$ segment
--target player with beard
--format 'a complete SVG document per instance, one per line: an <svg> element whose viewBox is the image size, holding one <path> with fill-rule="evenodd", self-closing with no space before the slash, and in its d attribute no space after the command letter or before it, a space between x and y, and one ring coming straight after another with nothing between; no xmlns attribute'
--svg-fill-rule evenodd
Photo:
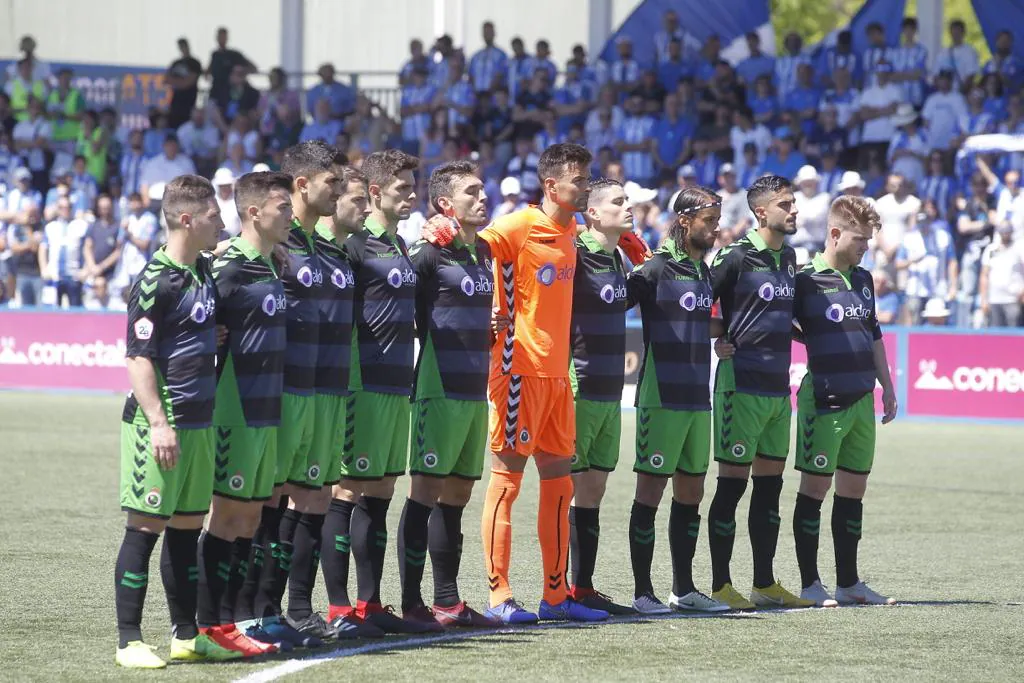
<svg viewBox="0 0 1024 683"><path fill-rule="evenodd" d="M673 491L668 531L673 573L670 607L713 613L729 609L695 589L691 567L700 526L699 508L711 451L711 403L710 398L711 338L722 335L722 322L712 318L712 275L703 258L716 242L722 199L710 188L695 186L678 192L670 209L676 217L665 243L647 262L633 271L627 281L629 297L640 305L643 326L644 354L637 389L636 492L629 523L630 553L635 585L633 608L644 614L666 613L669 609L654 594L651 577L655 537L655 517L667 482L672 479ZM724 344L719 351L727 357L732 348Z"/></svg>
<svg viewBox="0 0 1024 683"><path fill-rule="evenodd" d="M747 201L758 226L716 254L712 267L714 298L719 301L728 340L735 348L735 355L718 366L715 387L715 458L719 465L718 486L707 516L713 577L712 597L734 609L752 609L756 607L805 607L815 604L789 593L774 579L773 564L780 527L779 502L786 459L789 451L791 408L789 377L796 256L792 248L784 243L785 236L795 234L797 210L791 182L779 176L765 176L755 181L747 191ZM749 600L734 589L729 569L736 529L735 512L752 473L753 487L747 522L753 557L753 586Z"/></svg>
<svg viewBox="0 0 1024 683"><path fill-rule="evenodd" d="M802 473L793 522L797 558L804 588L802 596L817 603L892 605L897 601L873 591L858 576L857 554L862 528L864 494L875 451L874 389L877 381L882 388L883 424L891 422L897 414L897 403L874 304L875 295L872 275L858 265L881 224L878 214L868 199L840 196L830 207L825 249L797 274L794 313L808 354L808 370L798 392L798 439L796 466ZM834 601L819 579L817 564L818 536L821 504L835 478L831 526L835 553L837 588Z"/></svg>

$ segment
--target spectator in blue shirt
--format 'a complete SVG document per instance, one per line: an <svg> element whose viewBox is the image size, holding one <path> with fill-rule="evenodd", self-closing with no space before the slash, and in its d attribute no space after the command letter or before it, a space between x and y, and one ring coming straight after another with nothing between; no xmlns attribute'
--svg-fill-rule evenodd
<svg viewBox="0 0 1024 683"><path fill-rule="evenodd" d="M611 64L606 65L607 71L605 82L614 86L620 95L620 100L625 98L626 94L638 85L641 75L641 67L633 55L632 39L624 35L618 38L616 43L617 57Z"/></svg>
<svg viewBox="0 0 1024 683"><path fill-rule="evenodd" d="M168 136L175 132L169 126L167 114L157 108L150 111L150 127L143 132L143 153L146 159L153 158L162 154L164 142Z"/></svg>
<svg viewBox="0 0 1024 683"><path fill-rule="evenodd" d="M882 269L872 271L875 294L875 314L879 323L885 325L895 324L899 323L900 296L898 292L894 290L892 279L888 273Z"/></svg>
<svg viewBox="0 0 1024 683"><path fill-rule="evenodd" d="M448 81L448 71L451 57L456 53L451 36L445 34L438 38L433 48L428 81L435 89L440 90L444 88Z"/></svg>
<svg viewBox="0 0 1024 683"><path fill-rule="evenodd" d="M536 52L535 56L527 58L522 67L525 71L524 76L528 81L538 69L545 71L547 75L547 82L552 85L556 80L558 72L557 68L550 58L550 47L548 41L543 39L536 42Z"/></svg>
<svg viewBox="0 0 1024 683"><path fill-rule="evenodd" d="M917 188L917 194L922 201L930 200L934 202L937 208L939 217L947 220L951 213L957 189L957 180L945 172L945 158L941 151L936 150L929 153L926 175Z"/></svg>
<svg viewBox="0 0 1024 683"><path fill-rule="evenodd" d="M317 72L322 81L307 92L306 101L307 112L316 112L316 102L320 100L327 100L330 106L329 113L331 118L340 120L354 112L356 92L351 88L335 80L335 70L332 64L324 63Z"/></svg>
<svg viewBox="0 0 1024 683"><path fill-rule="evenodd" d="M821 109L817 123L806 137L801 145L801 150L812 163L820 159L827 151L835 158L841 157L846 149L847 130L839 126L837 108L833 105L824 105Z"/></svg>
<svg viewBox="0 0 1024 683"><path fill-rule="evenodd" d="M1003 121L1007 118L1007 100L1002 79L999 74L991 73L983 75L980 86L985 93L985 100L983 106L984 111L989 113L997 124Z"/></svg>
<svg viewBox="0 0 1024 683"><path fill-rule="evenodd" d="M571 61L566 68L564 84L555 90L553 98L553 107L557 115L557 131L562 134L567 134L574 125L585 125L586 115L593 105L596 95L594 83L581 80L579 68Z"/></svg>
<svg viewBox="0 0 1024 683"><path fill-rule="evenodd" d="M853 50L852 33L848 30L843 30L837 36L836 45L823 51L817 69L819 81L824 88L831 88L835 86L835 72L841 69L846 70L855 81L859 81L859 58Z"/></svg>
<svg viewBox="0 0 1024 683"><path fill-rule="evenodd" d="M449 133L454 134L468 126L475 109L476 101L476 95L471 84L464 77L464 57L459 53L454 53L449 61L448 81L444 94L443 106L448 108L448 127Z"/></svg>
<svg viewBox="0 0 1024 683"><path fill-rule="evenodd" d="M469 76L474 90L479 96L504 82L507 59L505 52L494 45L495 35L495 29L492 22L488 21L482 25L482 35L485 46L475 53L470 60L469 67Z"/></svg>
<svg viewBox="0 0 1024 683"><path fill-rule="evenodd" d="M312 121L305 126L300 135L300 143L316 139L332 142L343 127L342 121L332 118L330 102L325 99L315 101Z"/></svg>
<svg viewBox="0 0 1024 683"><path fill-rule="evenodd" d="M699 185L715 188L718 184L720 161L716 155L712 154L707 140L696 138L692 144L694 155L687 164L692 170Z"/></svg>
<svg viewBox="0 0 1024 683"><path fill-rule="evenodd" d="M796 86L798 65L808 62L808 57L802 53L803 39L797 32L791 32L786 35L783 43L785 52L775 59L775 77L774 84L780 100L784 100L789 91Z"/></svg>
<svg viewBox="0 0 1024 683"><path fill-rule="evenodd" d="M76 217L80 217L91 210L98 195L98 187L94 178L88 173L84 156L78 155L74 157L69 180L72 192L78 196L78 201L74 208Z"/></svg>
<svg viewBox="0 0 1024 683"><path fill-rule="evenodd" d="M523 40L519 37L514 37L511 42L512 54L507 61L507 84L512 101L516 99L521 89L525 87L529 79L526 67L530 64L530 56L526 53Z"/></svg>
<svg viewBox="0 0 1024 683"><path fill-rule="evenodd" d="M666 172L670 174L681 165L691 152L691 143L696 129L693 120L682 116L679 110L676 95L670 93L665 98L662 116L655 124L651 133L655 143L653 150L655 165L660 172Z"/></svg>
<svg viewBox="0 0 1024 683"><path fill-rule="evenodd" d="M635 94L628 97L625 104L626 117L618 131L620 153L626 177L644 186L652 186L655 176L655 168L652 153L652 139L651 134L656 121L644 110L643 99Z"/></svg>
<svg viewBox="0 0 1024 683"><path fill-rule="evenodd" d="M481 114L478 132L481 139L488 139L493 141L495 145L495 155L502 168L511 156L514 136L514 124L512 120L512 113L508 90L501 87L494 90Z"/></svg>
<svg viewBox="0 0 1024 683"><path fill-rule="evenodd" d="M761 75L754 81L754 91L748 100L748 106L752 113L755 122L773 128L777 122L779 108L777 99L773 91L770 78L766 75Z"/></svg>
<svg viewBox="0 0 1024 683"><path fill-rule="evenodd" d="M409 46L410 52L410 58L402 67L399 74L399 82L401 86L406 86L411 82L413 71L416 67L429 71L430 66L428 57L424 53L424 47L422 41L418 39L412 39Z"/></svg>
<svg viewBox="0 0 1024 683"><path fill-rule="evenodd" d="M836 196L839 192L839 187L845 170L838 166L838 155L834 148L824 147L821 151L819 164L820 184L820 190L832 196Z"/></svg>
<svg viewBox="0 0 1024 683"><path fill-rule="evenodd" d="M580 81L588 84L595 92L598 88L598 79L596 71L588 63L585 48L580 44L575 44L572 50L572 57L568 60L567 65L576 69L578 73Z"/></svg>
<svg viewBox="0 0 1024 683"><path fill-rule="evenodd" d="M761 52L761 43L760 36L755 32L749 32L745 37L748 49L749 56L741 61L736 67L736 72L740 80L748 91L752 91L755 82L759 76L765 75L770 78L774 75L775 59Z"/></svg>
<svg viewBox="0 0 1024 683"><path fill-rule="evenodd" d="M401 100L402 138L408 141L418 141L424 136L430 123L430 114L434 107L435 89L427 83L427 70L420 66L415 66L411 73L409 84L402 88Z"/></svg>
<svg viewBox="0 0 1024 683"><path fill-rule="evenodd" d="M759 149L755 143L749 142L744 145L742 151L742 167L737 176L737 182L739 186L744 189L748 188L755 180L763 175L759 158Z"/></svg>
<svg viewBox="0 0 1024 683"><path fill-rule="evenodd" d="M526 137L532 139L543 127L547 113L550 109L552 94L547 79L547 72L543 69L537 69L531 78L528 89L517 96L513 113L513 120L516 126L515 137Z"/></svg>
<svg viewBox="0 0 1024 683"><path fill-rule="evenodd" d="M643 111L650 115L655 116L659 115L662 110L666 91L664 87L658 82L656 72L652 69L644 71L639 85L630 93L641 98Z"/></svg>
<svg viewBox="0 0 1024 683"><path fill-rule="evenodd" d="M814 130L821 98L821 92L813 85L813 69L810 65L805 63L798 66L796 87L787 94L783 103L783 109L794 113L798 118L804 135L811 134Z"/></svg>
<svg viewBox="0 0 1024 683"><path fill-rule="evenodd" d="M695 72L695 80L699 86L705 86L711 83L715 76L716 67L721 59L721 41L718 35L713 34L707 38L700 52L700 56L697 61Z"/></svg>
<svg viewBox="0 0 1024 683"><path fill-rule="evenodd" d="M124 149L119 164L119 174L123 181L125 194L129 195L140 191L142 170L146 157L143 150L144 146L144 133L140 130L133 130L129 136L128 144Z"/></svg>
<svg viewBox="0 0 1024 683"><path fill-rule="evenodd" d="M891 53L893 48L888 46L884 28L882 24L877 22L873 22L866 27L866 33L869 45L862 53L861 61L862 65L863 86L864 90L874 85L876 81L876 75L880 62L890 66L893 62Z"/></svg>
<svg viewBox="0 0 1024 683"><path fill-rule="evenodd" d="M912 17L906 17L901 24L901 31L900 44L891 51L898 80L903 89L906 100L918 108L923 104L925 95L925 81L928 70L928 50L917 41L918 21Z"/></svg>
<svg viewBox="0 0 1024 683"><path fill-rule="evenodd" d="M683 45L681 39L673 38L668 44L667 58L658 63L657 70L657 77L660 84L669 92L675 91L681 79L694 77L692 65L683 59Z"/></svg>
<svg viewBox="0 0 1024 683"><path fill-rule="evenodd" d="M791 179L795 178L800 168L808 163L806 157L794 148L794 134L790 127L784 125L775 131L776 142L774 151L770 152L762 166L762 173L776 175Z"/></svg>
<svg viewBox="0 0 1024 683"><path fill-rule="evenodd" d="M1020 85L1021 77L1021 67L1013 50L1013 34L1007 30L1002 30L997 34L994 51L991 60L983 67L982 74L996 73L1000 75L1005 83L1013 87Z"/></svg>

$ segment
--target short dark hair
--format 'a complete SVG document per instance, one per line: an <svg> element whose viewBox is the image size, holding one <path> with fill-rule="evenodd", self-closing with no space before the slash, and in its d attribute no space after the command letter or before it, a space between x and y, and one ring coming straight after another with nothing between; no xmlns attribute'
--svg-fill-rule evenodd
<svg viewBox="0 0 1024 683"><path fill-rule="evenodd" d="M205 209L207 204L215 198L215 189L209 180L197 175L185 174L172 179L165 187L161 208L169 230L178 228L178 216L183 213L193 213Z"/></svg>
<svg viewBox="0 0 1024 683"><path fill-rule="evenodd" d="M884 33L884 28L882 24L878 22L871 22L866 28L866 33L877 32L875 31Z"/></svg>
<svg viewBox="0 0 1024 683"><path fill-rule="evenodd" d="M281 171L295 179L299 177L305 177L309 178L328 171L335 165L344 165L348 163L347 157L334 147L319 139L299 143L285 150L281 164Z"/></svg>
<svg viewBox="0 0 1024 683"><path fill-rule="evenodd" d="M428 196L430 204L440 213L441 208L438 202L439 198L444 197L451 198L454 191L455 181L466 176L476 176L478 169L477 164L467 160L455 160L438 166L432 171L428 183Z"/></svg>
<svg viewBox="0 0 1024 683"><path fill-rule="evenodd" d="M583 146L572 143L559 143L549 146L541 155L538 162L538 175L541 182L548 178L554 178L568 167L576 167L582 169L588 168L593 159L592 154Z"/></svg>
<svg viewBox="0 0 1024 683"><path fill-rule="evenodd" d="M918 29L918 22L916 18L910 16L906 16L901 23L901 28L905 28L911 26Z"/></svg>
<svg viewBox="0 0 1024 683"><path fill-rule="evenodd" d="M342 168L341 178L342 182L346 185L352 182L360 182L365 188L368 184L366 175L356 168L349 165L347 165Z"/></svg>
<svg viewBox="0 0 1024 683"><path fill-rule="evenodd" d="M966 30L966 26L964 21L960 19L954 19L949 22L949 29L958 28L962 30Z"/></svg>
<svg viewBox="0 0 1024 683"><path fill-rule="evenodd" d="M747 190L747 200L748 206L752 212L756 206L761 206L766 199L781 191L794 188L792 182L788 179L784 177L776 175L765 175L755 180Z"/></svg>
<svg viewBox="0 0 1024 683"><path fill-rule="evenodd" d="M397 149L387 149L370 154L364 159L361 170L366 176L369 185L385 186L402 171L408 170L413 172L419 168L419 158Z"/></svg>
<svg viewBox="0 0 1024 683"><path fill-rule="evenodd" d="M617 187L622 189L623 185L618 180L602 177L596 180L595 180L590 183L590 193L588 199L588 205L609 189Z"/></svg>
<svg viewBox="0 0 1024 683"><path fill-rule="evenodd" d="M263 203L272 190L281 189L290 195L292 188L292 177L286 173L278 172L251 172L243 175L236 181L234 189L234 203L239 216L243 216L246 207Z"/></svg>

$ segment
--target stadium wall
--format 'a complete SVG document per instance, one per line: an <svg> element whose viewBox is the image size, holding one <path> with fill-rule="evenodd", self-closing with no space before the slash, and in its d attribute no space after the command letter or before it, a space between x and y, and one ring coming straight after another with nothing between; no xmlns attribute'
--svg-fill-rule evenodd
<svg viewBox="0 0 1024 683"><path fill-rule="evenodd" d="M1024 425L1024 330L970 330L887 327L884 338L903 417L949 421L994 422ZM50 311L26 309L0 311L0 389L111 392L127 392L128 386L125 364L125 314L76 311ZM627 384L622 403L631 406L643 347L640 327L632 321L628 331L625 365ZM795 392L806 370L806 356L801 346L795 344L790 382ZM880 392L876 392L876 404L880 410Z"/></svg>
<svg viewBox="0 0 1024 683"><path fill-rule="evenodd" d="M175 0L170 4L135 0L46 0L6 0L0 4L0 55L18 55L18 39L26 33L37 37L39 57L48 61L165 67L177 57L176 38L184 36L190 40L193 54L206 65L218 26L230 28L230 46L243 52L264 72L280 63L281 3L296 0ZM428 48L435 36L434 0L304 0L304 72L314 72L319 64L331 60L341 72L396 72L408 57L408 44L411 38L421 38ZM548 38L556 63L563 64L571 55L572 44L588 42L588 0L518 0L512 3L495 0L446 0L443 27L470 55L483 45L479 27L486 19L496 23L498 45L507 51L512 36L522 36L531 55L537 39ZM612 0L612 26L620 25L638 4L640 0Z"/></svg>

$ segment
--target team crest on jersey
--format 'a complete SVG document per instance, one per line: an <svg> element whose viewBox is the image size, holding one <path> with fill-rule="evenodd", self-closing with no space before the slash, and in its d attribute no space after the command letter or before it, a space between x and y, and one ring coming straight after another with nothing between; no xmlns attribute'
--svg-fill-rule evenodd
<svg viewBox="0 0 1024 683"><path fill-rule="evenodd" d="M571 457L570 461L573 466L577 465L579 461L579 459L578 455L574 453Z"/></svg>
<svg viewBox="0 0 1024 683"><path fill-rule="evenodd" d="M344 289L353 283L349 281L349 278L341 269L335 268L332 273L331 277L331 281L334 286L339 289Z"/></svg>
<svg viewBox="0 0 1024 683"><path fill-rule="evenodd" d="M425 467L431 469L437 466L438 462L438 456L433 452L426 452L423 457L423 463Z"/></svg>
<svg viewBox="0 0 1024 683"><path fill-rule="evenodd" d="M475 289L475 284L472 278L468 274L461 280L460 287L461 289L466 296L473 296Z"/></svg>
<svg viewBox="0 0 1024 683"><path fill-rule="evenodd" d="M765 301L769 302L773 300L775 295L775 289L771 282L766 282L759 287L758 292L759 297Z"/></svg>
<svg viewBox="0 0 1024 683"><path fill-rule="evenodd" d="M556 270L554 264L551 263L547 263L539 268L536 275L538 282L545 286L549 286L554 282Z"/></svg>
<svg viewBox="0 0 1024 683"><path fill-rule="evenodd" d="M788 275L792 278L795 277L795 269L793 265L789 264L787 268Z"/></svg>
<svg viewBox="0 0 1024 683"><path fill-rule="evenodd" d="M823 452L818 454L813 457L813 463L816 468L821 469L825 468L828 464L828 460L827 456Z"/></svg>
<svg viewBox="0 0 1024 683"><path fill-rule="evenodd" d="M651 456L650 460L650 464L652 468L659 469L664 466L664 456L660 453L656 452Z"/></svg>
<svg viewBox="0 0 1024 683"><path fill-rule="evenodd" d="M521 431L519 435L519 439L521 443L529 443L531 436L528 430L524 428Z"/></svg>
<svg viewBox="0 0 1024 683"><path fill-rule="evenodd" d="M319 478L320 472L321 470L318 464L314 464L309 467L307 474L307 478L310 480L315 480Z"/></svg>
<svg viewBox="0 0 1024 683"><path fill-rule="evenodd" d="M154 508L158 508L162 501L162 497L159 488L153 488L146 494L144 501L147 506Z"/></svg>
<svg viewBox="0 0 1024 683"><path fill-rule="evenodd" d="M865 299L869 300L873 299L872 298L871 290L866 286L865 285L862 289L862 294Z"/></svg>
<svg viewBox="0 0 1024 683"><path fill-rule="evenodd" d="M355 465L356 469L361 472L365 472L369 469L370 465L369 460L366 456L361 456L356 460Z"/></svg>
<svg viewBox="0 0 1024 683"><path fill-rule="evenodd" d="M314 269L307 265L300 268L296 275L296 279L303 287L310 288L317 284L321 284L323 279L323 275L322 271Z"/></svg>
<svg viewBox="0 0 1024 683"><path fill-rule="evenodd" d="M742 458L746 455L747 449L746 445L742 442L736 442L732 447L730 451L734 458Z"/></svg>
<svg viewBox="0 0 1024 683"><path fill-rule="evenodd" d="M197 301L193 306L190 313L190 318L197 324L202 324L214 313L215 307L215 303L213 299L211 299L204 302L202 301Z"/></svg>
<svg viewBox="0 0 1024 683"><path fill-rule="evenodd" d="M154 329L153 323L147 317L142 317L134 323L134 330L136 338L143 341L151 339Z"/></svg>
<svg viewBox="0 0 1024 683"><path fill-rule="evenodd" d="M839 323L843 321L845 313L842 305L837 303L829 306L825 312L825 317L829 320L835 323Z"/></svg>
<svg viewBox="0 0 1024 683"><path fill-rule="evenodd" d="M245 478L239 473L237 473L229 479L228 484L230 489L234 491L239 491L244 487L245 483Z"/></svg>

